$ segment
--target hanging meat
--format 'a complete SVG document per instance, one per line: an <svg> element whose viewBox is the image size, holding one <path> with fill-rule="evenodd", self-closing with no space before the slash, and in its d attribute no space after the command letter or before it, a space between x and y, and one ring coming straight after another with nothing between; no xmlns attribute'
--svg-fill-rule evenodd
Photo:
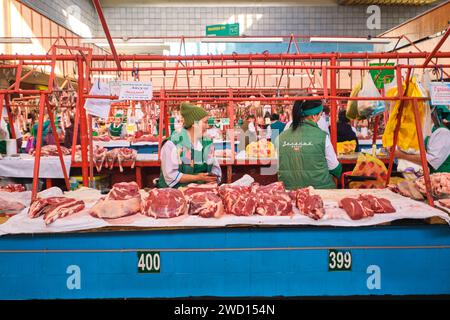
<svg viewBox="0 0 450 320"><path fill-rule="evenodd" d="M111 170L113 168L115 160L117 159L119 166L120 172L124 172L123 171L122 163L125 161L132 161L131 168L134 168L137 156L137 151L133 149L129 148L115 148L107 152L106 156L107 166L105 164L105 168L106 167L108 166Z"/></svg>
<svg viewBox="0 0 450 320"><path fill-rule="evenodd" d="M41 198L34 201L30 206L28 214L30 218L36 218L44 214L44 221L47 226L52 223L58 219L71 215L84 209L86 204L81 200L77 200L72 198L64 197L51 197L47 198Z"/></svg>
<svg viewBox="0 0 450 320"><path fill-rule="evenodd" d="M141 209L141 196L139 192L139 185L135 182L122 182L120 183L116 183L106 197L99 200L90 210L90 214L95 217L105 219L115 219L139 213Z"/></svg>
<svg viewBox="0 0 450 320"><path fill-rule="evenodd" d="M185 214L187 210L187 202L181 191L177 189L167 188L163 188L161 189L152 189L149 193L148 197L144 199L141 206L143 214L156 218L173 218Z"/></svg>

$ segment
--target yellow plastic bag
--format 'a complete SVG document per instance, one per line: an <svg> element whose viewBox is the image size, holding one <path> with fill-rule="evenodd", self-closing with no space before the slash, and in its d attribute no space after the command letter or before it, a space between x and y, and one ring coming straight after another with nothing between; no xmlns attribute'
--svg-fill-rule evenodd
<svg viewBox="0 0 450 320"><path fill-rule="evenodd" d="M413 102L408 100L409 101L405 101L403 111L397 144L399 148L406 151L411 150L419 150L418 138L415 123L413 109ZM393 101L391 111L382 139L383 147L387 148L393 145L394 132L397 121L397 115L401 101ZM422 93L416 82L416 78L412 78L411 82L410 82L406 96L413 97L423 97ZM419 111L419 115L422 124L425 114L425 104L420 100L418 100ZM386 96L392 97L397 95L397 88L395 87L386 92ZM402 91L406 86L404 82Z"/></svg>
<svg viewBox="0 0 450 320"><path fill-rule="evenodd" d="M353 182L349 182L349 188L384 188L387 177L387 173L388 171L384 163L375 157L369 154L361 153L358 157L357 162L353 171L352 170L352 175L357 176L368 176L376 178L376 180L372 180Z"/></svg>
<svg viewBox="0 0 450 320"><path fill-rule="evenodd" d="M265 139L262 139L257 142L253 142L246 146L246 153L247 157L252 158L273 158L275 155L275 148L273 144Z"/></svg>
<svg viewBox="0 0 450 320"><path fill-rule="evenodd" d="M356 142L355 140L351 140L351 141L338 142L337 145L337 152L338 154L342 154L351 153L355 151L356 147Z"/></svg>
<svg viewBox="0 0 450 320"><path fill-rule="evenodd" d="M356 100L350 100L347 102L346 117L349 119L358 119L358 101ZM353 88L351 92L350 97L357 97L361 89L362 85L362 81L361 81Z"/></svg>

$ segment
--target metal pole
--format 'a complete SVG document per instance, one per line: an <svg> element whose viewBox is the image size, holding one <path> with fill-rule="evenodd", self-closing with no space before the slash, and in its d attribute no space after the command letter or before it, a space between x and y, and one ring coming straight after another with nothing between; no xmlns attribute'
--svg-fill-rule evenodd
<svg viewBox="0 0 450 320"><path fill-rule="evenodd" d="M35 154L33 174L32 191L32 196L31 201L36 200L38 187L39 178L40 162L42 142L43 126L43 122L45 107L44 108L45 102L45 94L41 92L40 96L39 107L39 115L37 133L37 137Z"/></svg>
<svg viewBox="0 0 450 320"><path fill-rule="evenodd" d="M331 142L336 152L337 150L337 111L338 105L337 107L337 102L335 99L331 99L330 102L330 122L331 120L330 129L330 134ZM331 96L335 96L337 95L336 70L330 70L330 92ZM333 57L330 61L330 66L335 66L336 64L336 59ZM325 84L324 87L325 89Z"/></svg>
<svg viewBox="0 0 450 320"><path fill-rule="evenodd" d="M421 120L419 114L419 107L418 103L415 98L413 101L413 109L416 128L419 145L420 154L424 177L426 189L427 201L430 206L434 207L434 202L431 193L431 185L430 174L428 164L426 157L426 152L424 144L424 140L422 130Z"/></svg>
<svg viewBox="0 0 450 320"><path fill-rule="evenodd" d="M159 125L158 132L158 159L160 162L161 158L162 137L163 135L162 133L163 129L163 123L165 111L165 106L166 102L163 100L161 100L160 103L160 111L159 120L158 127ZM160 97L163 98L165 97L165 92L162 88L160 92Z"/></svg>
<svg viewBox="0 0 450 320"><path fill-rule="evenodd" d="M450 34L450 27L448 27L445 33L440 40L436 45L433 50L429 53L425 59L424 64L423 62L423 67L427 67L430 61L436 54L440 48L444 43Z"/></svg>
<svg viewBox="0 0 450 320"><path fill-rule="evenodd" d="M85 82L84 75L84 69L83 62L80 57L78 60L78 77L79 89L78 87L79 92L77 104L77 108L79 109L79 114L81 142L82 173L83 185L88 187L88 156L87 151L88 147L87 126L86 112L84 108L84 80Z"/></svg>

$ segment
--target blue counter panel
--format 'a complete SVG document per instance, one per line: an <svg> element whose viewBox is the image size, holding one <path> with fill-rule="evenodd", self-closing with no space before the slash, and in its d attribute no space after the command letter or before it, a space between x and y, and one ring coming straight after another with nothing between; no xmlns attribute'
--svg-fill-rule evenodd
<svg viewBox="0 0 450 320"><path fill-rule="evenodd" d="M215 296L229 297L246 296L301 296L398 295L450 294L450 227L441 225L417 225L413 226L386 226L355 228L313 228L309 227L229 228L210 229L80 233L65 234L4 236L0 238L0 299L72 298L125 298ZM159 273L138 273L138 251L159 251L161 264ZM347 250L351 252L352 264L350 271L329 271L329 249Z"/></svg>

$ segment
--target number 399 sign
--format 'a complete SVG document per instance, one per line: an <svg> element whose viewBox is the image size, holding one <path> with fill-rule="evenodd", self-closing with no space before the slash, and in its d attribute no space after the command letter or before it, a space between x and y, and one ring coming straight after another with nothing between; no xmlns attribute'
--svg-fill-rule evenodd
<svg viewBox="0 0 450 320"><path fill-rule="evenodd" d="M328 270L331 271L351 271L352 265L352 258L351 251L347 250L329 250L328 255Z"/></svg>

